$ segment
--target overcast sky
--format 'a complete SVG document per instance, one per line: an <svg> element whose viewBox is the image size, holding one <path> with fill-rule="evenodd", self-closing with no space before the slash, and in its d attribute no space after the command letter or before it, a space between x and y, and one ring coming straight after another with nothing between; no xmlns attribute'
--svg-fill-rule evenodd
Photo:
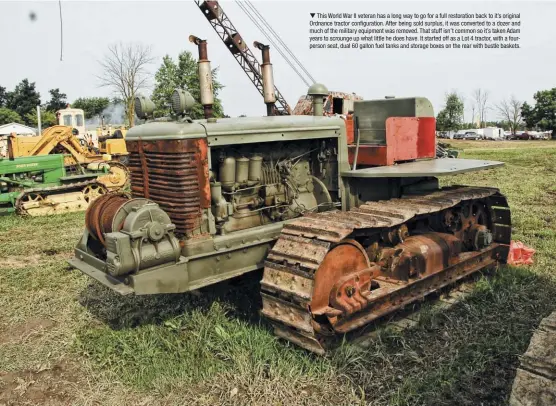
<svg viewBox="0 0 556 406"><path fill-rule="evenodd" d="M467 118L473 89L480 88L490 91L490 102L494 103L513 94L520 99L532 102L534 91L555 87L556 37L553 22L556 11L556 3L527 1L517 2L504 1L488 2L455 1L431 2L409 1L259 1L252 2L316 80L325 84L330 90L354 92L367 99L382 98L386 95L401 97L420 96L430 98L437 112L443 106L445 93L453 89L466 96ZM220 67L219 79L225 86L220 95L226 113L231 116L266 114L262 98L232 56L227 50L193 1L62 1L63 25L63 61L60 61L60 21L57 1L0 1L0 85L10 90L24 77L36 83L44 103L48 98L48 89L57 88L67 94L70 102L78 97L111 96L109 89L99 87L95 74L100 74L98 63L110 43L138 41L152 46L157 62L150 68L154 75L165 53L175 57L184 49L197 54L196 47L187 40L190 33L208 40L209 56L213 67ZM521 50L377 50L309 50L308 35L310 12L405 13L476 12L521 13ZM292 107L307 88L277 52L271 48L275 83ZM234 1L223 1L221 5L250 47L254 40L269 43ZM252 48L258 59L261 52ZM37 18L33 21L29 18L32 12ZM497 118L492 111L489 118Z"/></svg>

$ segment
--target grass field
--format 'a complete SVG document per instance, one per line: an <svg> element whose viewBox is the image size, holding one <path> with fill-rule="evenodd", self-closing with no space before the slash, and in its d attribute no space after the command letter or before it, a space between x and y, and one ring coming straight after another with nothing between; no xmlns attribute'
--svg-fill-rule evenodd
<svg viewBox="0 0 556 406"><path fill-rule="evenodd" d="M274 338L267 324L258 317L259 301L256 274L242 283L221 284L199 293L137 298L120 298L70 268L65 263L82 231L83 213L47 218L0 217L0 404L81 405L233 405L356 405L491 405L506 404L520 353L524 352L538 322L556 308L556 142L472 142L447 140L449 144L462 150L462 157L506 161L504 168L444 179L451 183L497 186L508 196L513 218L514 238L537 249L533 267L505 267L479 280L470 296L449 310L422 312L418 326L398 333L384 326L366 350L347 343L327 357L316 357Z"/></svg>

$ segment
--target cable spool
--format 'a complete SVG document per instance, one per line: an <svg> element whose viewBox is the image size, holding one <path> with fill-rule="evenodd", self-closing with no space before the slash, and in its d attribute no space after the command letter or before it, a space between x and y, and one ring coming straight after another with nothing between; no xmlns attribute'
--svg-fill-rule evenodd
<svg viewBox="0 0 556 406"><path fill-rule="evenodd" d="M152 203L152 201L142 198L130 199L129 196L123 193L115 193L102 196L94 201L87 209L85 220L87 229L92 237L105 245L105 235L109 233L120 231L128 214L136 207L142 206L148 203Z"/></svg>
<svg viewBox="0 0 556 406"><path fill-rule="evenodd" d="M122 204L130 199L124 194L115 193L113 194L105 194L94 201L87 209L85 216L85 225L90 235L95 239L99 241L104 245L105 242L103 234L103 225L107 224L107 219L111 213L105 209L109 208L113 211Z"/></svg>

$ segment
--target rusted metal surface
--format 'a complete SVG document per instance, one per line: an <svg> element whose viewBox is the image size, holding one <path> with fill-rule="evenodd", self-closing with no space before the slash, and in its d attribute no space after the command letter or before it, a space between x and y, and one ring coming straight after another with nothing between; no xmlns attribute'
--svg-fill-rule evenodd
<svg viewBox="0 0 556 406"><path fill-rule="evenodd" d="M437 272L453 264L462 250L462 242L456 237L450 234L438 233L426 233L428 234L415 235L407 238L406 240L392 248L383 250L381 254L378 262L385 271L384 276L392 277L396 279L406 281L410 278L415 277L420 277Z"/></svg>
<svg viewBox="0 0 556 406"><path fill-rule="evenodd" d="M143 189L142 193L145 198L149 198L149 174L148 167L146 159L143 148L143 141L139 139L138 143L138 154L140 161L141 172L142 172Z"/></svg>
<svg viewBox="0 0 556 406"><path fill-rule="evenodd" d="M329 301L331 308L326 309L328 318L334 318L338 315L355 313L368 305L367 294L369 294L373 288L373 280L380 275L380 266L372 266L355 272L351 272L336 281L330 290Z"/></svg>
<svg viewBox="0 0 556 406"><path fill-rule="evenodd" d="M326 212L306 215L285 225L278 241L268 255L261 284L263 293L263 314L273 323L277 335L316 353L323 353L334 335L346 333L367 324L477 271L494 266L507 258L510 231L510 215L506 200L496 189L472 187L451 187L429 194L377 202L368 202L348 212ZM491 232L492 242L479 248L465 241L484 228ZM458 225L453 233L443 222L448 214L461 217L464 226ZM378 237L385 245L369 244L364 246L363 241ZM447 232L432 232L431 228L439 227Z"/></svg>
<svg viewBox="0 0 556 406"><path fill-rule="evenodd" d="M256 48L260 49L262 53L262 59L261 72L263 84L263 95L264 101L267 107L267 116L271 116L274 115L274 105L276 102L276 96L274 93L274 81L273 76L272 65L270 61L270 47L257 41L256 40L253 44Z"/></svg>
<svg viewBox="0 0 556 406"><path fill-rule="evenodd" d="M346 240L331 249L321 263L314 277L314 288L312 293L311 310L315 313L319 313L324 308L328 307L330 300L330 296L334 286L340 281L348 275L357 273L362 270L369 268L370 264L364 249L357 241L351 240Z"/></svg>
<svg viewBox="0 0 556 406"><path fill-rule="evenodd" d="M175 225L177 233L187 235L199 229L202 221L202 210L210 207L210 190L208 170L207 145L205 139L188 139L186 140L170 140L127 142L130 153L131 188L133 197L140 197L147 198L157 203L168 214Z"/></svg>
<svg viewBox="0 0 556 406"><path fill-rule="evenodd" d="M339 99L338 98L346 100L353 101L363 100L363 98L353 93L330 91L325 99L324 106L324 115L329 116L334 115L333 108L333 98ZM301 96L292 112L293 115L312 115L312 97L305 95Z"/></svg>
<svg viewBox="0 0 556 406"><path fill-rule="evenodd" d="M367 202L362 205L347 212L337 211L329 211L324 213L310 214L288 223L283 229L282 233L318 238L320 240L339 243L356 229L368 229L398 226L415 217L441 211L454 206L463 200L481 199L496 193L496 189L490 188L458 187L432 193L426 195L401 198L377 202Z"/></svg>
<svg viewBox="0 0 556 406"><path fill-rule="evenodd" d="M193 35L189 35L191 36L189 37L190 41L198 46L198 50L199 60L203 61L208 59L207 41L199 38Z"/></svg>
<svg viewBox="0 0 556 406"><path fill-rule="evenodd" d="M455 282L473 273L496 265L498 256L504 248L499 244L493 244L482 252L471 252L472 256L463 257L460 262L439 272L402 284L389 284L387 280L376 279L380 287L367 296L369 311L363 311L342 319L338 319L333 329L339 333L345 333L361 327L369 323L421 299L427 295Z"/></svg>
<svg viewBox="0 0 556 406"><path fill-rule="evenodd" d="M368 165L389 166L399 162L435 157L436 151L435 118L431 117L389 117L385 123L386 128L385 135L385 145L373 144L360 144L357 159L357 164ZM354 135L348 135L348 140L351 140L348 146L349 163L353 164L355 156L356 145L353 145L354 139Z"/></svg>
<svg viewBox="0 0 556 406"><path fill-rule="evenodd" d="M91 236L99 241L103 244L105 243L104 237L104 233L115 231L112 226L112 220L115 214L121 205L127 202L129 199L126 195L113 193L104 195L95 200L88 208L85 215L85 225Z"/></svg>
<svg viewBox="0 0 556 406"><path fill-rule="evenodd" d="M101 227L100 231L103 233L109 233L122 230L123 224L123 219L115 223L114 221L117 214L123 205L129 201L129 196L121 194L108 201L104 204L104 208L101 212L100 219L101 223Z"/></svg>
<svg viewBox="0 0 556 406"><path fill-rule="evenodd" d="M212 78L212 71L208 57L207 41L199 38L193 35L189 35L189 40L198 46L198 68L201 104L203 105L204 115L205 119L211 118L213 115L213 102L214 100Z"/></svg>
<svg viewBox="0 0 556 406"><path fill-rule="evenodd" d="M233 56L262 96L264 96L263 83L260 66L257 59L239 33L220 5L218 1L207 1L195 0L195 2L205 17L209 22L219 37ZM274 115L291 115L291 109L286 100L279 90L274 86L274 92L276 95L277 101L274 107Z"/></svg>

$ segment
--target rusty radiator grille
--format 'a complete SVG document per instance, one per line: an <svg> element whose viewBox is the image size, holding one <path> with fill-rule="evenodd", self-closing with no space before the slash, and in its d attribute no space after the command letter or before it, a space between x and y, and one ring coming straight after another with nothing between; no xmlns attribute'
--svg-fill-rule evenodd
<svg viewBox="0 0 556 406"><path fill-rule="evenodd" d="M192 151L175 153L169 152L145 152L142 160L140 153L130 152L129 168L131 173L131 189L134 197L146 197L159 204L162 209L166 211L175 225L177 233L187 235L201 226L201 199L200 195L198 154ZM142 161L146 167L142 167Z"/></svg>

